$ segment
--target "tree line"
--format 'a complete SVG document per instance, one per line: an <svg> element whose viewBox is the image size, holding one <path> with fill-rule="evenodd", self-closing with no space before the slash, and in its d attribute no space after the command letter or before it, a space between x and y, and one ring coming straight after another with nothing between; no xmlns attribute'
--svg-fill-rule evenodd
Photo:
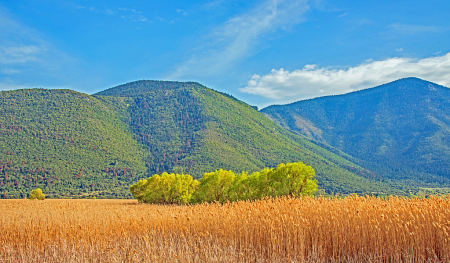
<svg viewBox="0 0 450 263"><path fill-rule="evenodd" d="M306 165L301 162L294 163L280 164L275 168L267 168L249 175L246 171L236 175L234 172L220 169L209 173L205 173L200 180L194 180L191 175L170 173L155 174L147 179L143 179L130 186L130 190L133 196L140 202L158 204L184 204L210 202L216 201L221 203L238 201L243 200L254 200L261 199L265 197L274 197L288 195L298 196L303 195L311 195L315 193L317 189L317 183L314 170L311 166Z"/></svg>

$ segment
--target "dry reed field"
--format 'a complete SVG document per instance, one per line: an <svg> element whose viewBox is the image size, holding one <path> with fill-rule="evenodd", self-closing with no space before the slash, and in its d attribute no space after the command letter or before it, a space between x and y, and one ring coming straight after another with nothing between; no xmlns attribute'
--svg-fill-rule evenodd
<svg viewBox="0 0 450 263"><path fill-rule="evenodd" d="M352 197L341 199L307 198L297 199L284 197L251 202L240 202L229 204L205 204L189 206L169 206L138 204L134 201L116 200L50 200L40 201L18 200L0 200L0 262L450 262L450 197L432 197L425 199L407 199L396 197L381 199L370 197Z"/></svg>

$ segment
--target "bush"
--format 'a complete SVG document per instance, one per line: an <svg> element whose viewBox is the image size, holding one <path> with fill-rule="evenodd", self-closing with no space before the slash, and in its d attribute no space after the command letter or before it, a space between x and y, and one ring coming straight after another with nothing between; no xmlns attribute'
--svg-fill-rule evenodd
<svg viewBox="0 0 450 263"><path fill-rule="evenodd" d="M45 196L40 188L32 190L28 198L28 199L33 200L37 199L38 200L44 200L45 198Z"/></svg>

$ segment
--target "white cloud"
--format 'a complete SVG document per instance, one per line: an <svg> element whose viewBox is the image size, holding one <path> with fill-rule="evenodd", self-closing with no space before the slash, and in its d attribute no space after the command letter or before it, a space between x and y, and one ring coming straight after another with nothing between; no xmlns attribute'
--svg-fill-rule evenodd
<svg viewBox="0 0 450 263"><path fill-rule="evenodd" d="M446 30L440 27L432 26L414 25L397 23L387 26L387 27L396 33L408 35L415 34L431 32L431 33L444 31Z"/></svg>
<svg viewBox="0 0 450 263"><path fill-rule="evenodd" d="M177 68L168 78L175 79L188 76L190 78L201 76L210 76L222 72L236 62L250 55L252 50L255 46L262 35L290 25L296 24L303 20L302 15L309 9L308 0L267 0L247 13L232 18L216 28L207 38L203 40L204 44L194 51L191 57Z"/></svg>
<svg viewBox="0 0 450 263"><path fill-rule="evenodd" d="M431 81L444 86L450 86L450 53L443 56L439 56L420 59L404 58L400 58L396 57L378 61L369 60L357 66L344 69L323 68L318 68L314 65L307 65L302 69L290 72L282 68L278 70L273 69L268 75L260 76L255 74L249 81L245 88L240 89L241 92L263 96L272 99L274 103L288 103L304 99L312 98L320 96L341 94L372 87L393 81L401 78L410 77L416 77Z"/></svg>
<svg viewBox="0 0 450 263"><path fill-rule="evenodd" d="M187 16L188 14L185 10L179 9L176 10L177 13L181 13L182 15Z"/></svg>
<svg viewBox="0 0 450 263"><path fill-rule="evenodd" d="M2 75L9 75L21 73L23 71L16 68L18 67L27 67L41 64L48 50L48 44L33 30L21 24L10 18L6 12L0 11L0 64L1 68L0 73L0 81L2 81Z"/></svg>
<svg viewBox="0 0 450 263"><path fill-rule="evenodd" d="M0 46L0 64L22 64L31 61L36 61L37 59L36 55L37 55L41 52L41 48L36 46L30 45L32 46L17 46L19 47L13 46L14 47L8 46Z"/></svg>
<svg viewBox="0 0 450 263"><path fill-rule="evenodd" d="M1 69L0 72L2 74L8 75L17 74L21 72L20 70L13 69L7 68L3 68L5 69Z"/></svg>
<svg viewBox="0 0 450 263"><path fill-rule="evenodd" d="M106 9L104 12L105 14L110 15L115 15L117 12L110 9Z"/></svg>
<svg viewBox="0 0 450 263"><path fill-rule="evenodd" d="M394 49L397 50L395 51L399 52L403 51L403 48Z"/></svg>
<svg viewBox="0 0 450 263"><path fill-rule="evenodd" d="M0 10L0 90L23 88L28 88L32 87L37 83L43 83L47 85L51 83L67 81L68 77L76 75L75 65L77 60L69 56L44 39L43 34L29 27L10 17L7 11Z"/></svg>

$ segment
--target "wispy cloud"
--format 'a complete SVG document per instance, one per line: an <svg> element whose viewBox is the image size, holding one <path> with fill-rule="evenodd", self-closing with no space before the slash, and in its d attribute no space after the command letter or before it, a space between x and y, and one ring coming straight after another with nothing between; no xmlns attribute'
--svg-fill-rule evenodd
<svg viewBox="0 0 450 263"><path fill-rule="evenodd" d="M15 64L22 64L31 61L36 61L37 59L36 55L37 55L42 51L40 47L36 46L0 46L0 64L8 65Z"/></svg>
<svg viewBox="0 0 450 263"><path fill-rule="evenodd" d="M361 26L374 24L375 23L371 20L367 19L355 19L357 20L353 20L354 24Z"/></svg>
<svg viewBox="0 0 450 263"><path fill-rule="evenodd" d="M330 1L326 0L309 0L309 2L312 8L319 10L323 12L335 12L344 11L345 9L334 6Z"/></svg>
<svg viewBox="0 0 450 263"><path fill-rule="evenodd" d="M9 17L7 13L0 11L0 59L1 73L6 74L19 71L14 67L19 67L32 64L40 63L42 56L47 52L47 43L44 41L32 30L22 25Z"/></svg>
<svg viewBox="0 0 450 263"><path fill-rule="evenodd" d="M176 12L179 13L180 13L185 16L189 15L186 11L181 9L177 9Z"/></svg>
<svg viewBox="0 0 450 263"><path fill-rule="evenodd" d="M108 15L115 15L117 12L110 9L106 9L105 11L104 9L104 13Z"/></svg>
<svg viewBox="0 0 450 263"><path fill-rule="evenodd" d="M433 33L445 31L445 29L437 26L432 26L414 25L397 23L390 25L386 27L396 33L409 35L413 34L426 33Z"/></svg>
<svg viewBox="0 0 450 263"><path fill-rule="evenodd" d="M67 78L67 74L62 73L63 69L71 68L71 73L75 72L71 66L75 60L66 54L57 49L43 38L39 32L21 23L10 17L8 13L4 9L0 11L0 90L33 87L32 83L38 83L39 79L43 79L50 76L56 82L60 79Z"/></svg>
<svg viewBox="0 0 450 263"><path fill-rule="evenodd" d="M336 16L339 18L343 17L349 14L347 13L343 13L343 14Z"/></svg>
<svg viewBox="0 0 450 263"><path fill-rule="evenodd" d="M8 75L17 74L21 72L21 71L16 69L4 68L5 69L1 69L0 72L2 74Z"/></svg>
<svg viewBox="0 0 450 263"><path fill-rule="evenodd" d="M95 7L94 7L75 6L76 9L80 9L87 10L92 12L104 14L113 16L116 15L121 18L129 20L133 22L149 22L148 17L144 16L142 12L131 8L112 8L102 9Z"/></svg>
<svg viewBox="0 0 450 263"><path fill-rule="evenodd" d="M213 1L212 1L202 5L202 7L209 10L218 8L219 7L225 3L225 2L229 2L231 0L215 0Z"/></svg>
<svg viewBox="0 0 450 263"><path fill-rule="evenodd" d="M267 0L248 12L232 18L216 28L213 31L207 38L203 40L204 44L192 52L192 56L186 61L180 64L172 74L167 78L176 79L185 77L210 76L222 72L238 61L250 55L257 44L259 39L265 34L287 26L297 24L303 20L303 14L309 9L308 0Z"/></svg>
<svg viewBox="0 0 450 263"><path fill-rule="evenodd" d="M389 82L406 77L419 77L446 86L450 86L450 53L443 56L439 56L420 59L406 58L400 58L396 57L378 61L367 61L357 66L344 69L323 68L319 68L315 65L306 65L303 69L297 70L291 72L283 69L275 70L274 68L268 75L260 76L255 74L248 83L245 88L240 89L241 92L263 96L272 99L274 103L288 103L304 99L312 98L320 96L340 94L380 85Z"/></svg>

